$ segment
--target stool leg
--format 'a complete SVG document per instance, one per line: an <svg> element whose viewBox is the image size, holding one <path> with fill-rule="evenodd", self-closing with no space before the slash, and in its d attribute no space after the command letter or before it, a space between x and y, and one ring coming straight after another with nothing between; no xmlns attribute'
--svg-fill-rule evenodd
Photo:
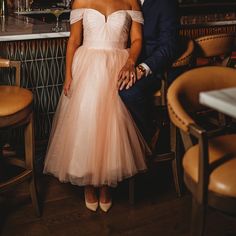
<svg viewBox="0 0 236 236"><path fill-rule="evenodd" d="M30 117L29 123L26 125L24 134L25 138L25 152L26 168L30 170L32 170L32 175L29 181L30 194L31 196L33 206L35 210L37 216L40 216L41 214L39 206L37 188L35 179L34 166L35 150L34 135L33 118L33 114L31 114Z"/></svg>
<svg viewBox="0 0 236 236"><path fill-rule="evenodd" d="M202 204L199 204L196 199L195 200L193 196L192 203L192 211L191 228L191 236L203 236L204 234L205 229L206 211L206 206Z"/></svg>
<svg viewBox="0 0 236 236"><path fill-rule="evenodd" d="M164 77L161 82L162 83L161 86L161 104L162 106L166 106L167 102L166 99L167 101L167 85L168 87L167 82L167 73L165 73Z"/></svg>
<svg viewBox="0 0 236 236"><path fill-rule="evenodd" d="M181 190L180 173L180 161L179 152L178 147L179 149L178 140L177 129L171 121L170 124L170 136L171 152L173 153L174 157L174 158L172 161L172 170L175 186L176 192L178 197L181 197Z"/></svg>
<svg viewBox="0 0 236 236"><path fill-rule="evenodd" d="M135 189L133 188L135 188L134 184L135 186L135 181L134 177L131 177L129 180L129 203L132 205L134 205L135 200L134 199L134 193Z"/></svg>
<svg viewBox="0 0 236 236"><path fill-rule="evenodd" d="M0 157L1 159L2 155L3 141L1 136L1 132L0 135Z"/></svg>
<svg viewBox="0 0 236 236"><path fill-rule="evenodd" d="M37 216L40 217L41 215L41 211L39 205L38 197L38 193L36 183L35 178L33 175L32 178L30 180L29 184L31 197L33 206L35 210Z"/></svg>

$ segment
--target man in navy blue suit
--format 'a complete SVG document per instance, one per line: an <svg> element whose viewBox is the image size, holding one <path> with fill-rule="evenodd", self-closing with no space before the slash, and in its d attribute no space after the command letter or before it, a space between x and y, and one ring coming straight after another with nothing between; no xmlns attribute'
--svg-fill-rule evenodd
<svg viewBox="0 0 236 236"><path fill-rule="evenodd" d="M161 80L163 73L172 63L176 57L176 53L178 33L178 25L179 27L177 12L177 0L140 0L144 17L143 38L143 43L142 50L137 67L137 82L129 89L124 89L120 91L120 96L128 108L145 139L150 143L155 131L152 123L152 119L151 115L153 94L161 87Z"/></svg>

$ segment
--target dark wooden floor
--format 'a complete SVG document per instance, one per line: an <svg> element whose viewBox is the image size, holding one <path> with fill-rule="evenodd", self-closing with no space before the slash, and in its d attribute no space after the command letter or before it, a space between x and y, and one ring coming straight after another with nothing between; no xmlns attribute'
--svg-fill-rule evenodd
<svg viewBox="0 0 236 236"><path fill-rule="evenodd" d="M35 216L27 194L27 188L24 184L10 193L9 192L0 198L0 219L1 235L22 236L20 235L35 236L42 236L55 235L59 236L108 235L132 235L139 236L143 235L147 236L151 235L170 236L189 236L191 208L191 197L189 193L185 193L182 198L177 198L174 191L169 165L165 164L159 164L159 166L153 167L149 173L143 174L137 177L137 185L136 192L137 200L134 206L129 205L128 200L128 186L126 181L120 184L117 188L113 190L113 207L108 213L104 213L99 210L95 213L89 211L85 208L84 204L82 188L66 184L59 183L55 178L47 176L40 177L40 182L41 196L43 200L43 213L41 219ZM236 220L222 215L209 209L207 217L207 236L236 236Z"/></svg>

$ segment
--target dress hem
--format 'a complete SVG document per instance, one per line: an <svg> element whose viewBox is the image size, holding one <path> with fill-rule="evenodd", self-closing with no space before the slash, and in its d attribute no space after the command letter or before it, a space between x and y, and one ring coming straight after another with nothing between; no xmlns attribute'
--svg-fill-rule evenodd
<svg viewBox="0 0 236 236"><path fill-rule="evenodd" d="M72 183L70 184L75 185L81 187L91 185L95 187L100 187L105 185L113 188L117 187L118 183L119 183L126 179L136 176L137 174L141 174L147 172L147 169L142 169L144 170L139 170L134 173L131 175L123 176L122 178L118 179L116 183L109 183L105 182L100 184L92 184L91 182L83 183L79 183L75 181L67 180L61 180L56 173L55 173L44 171L43 174L52 176L56 178L62 183Z"/></svg>

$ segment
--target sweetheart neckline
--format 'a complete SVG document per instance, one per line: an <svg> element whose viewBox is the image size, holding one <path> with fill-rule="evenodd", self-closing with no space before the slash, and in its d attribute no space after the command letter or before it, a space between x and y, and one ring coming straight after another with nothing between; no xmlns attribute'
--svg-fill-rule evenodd
<svg viewBox="0 0 236 236"><path fill-rule="evenodd" d="M124 12L129 11L140 12L142 11L134 10L124 9L116 10L112 12L107 15L104 14L100 11L94 8L78 8L76 9L72 9L74 10L78 10L83 9L88 10L92 10L98 13L104 17L105 18L105 22L107 22L108 18L112 15L119 12Z"/></svg>
<svg viewBox="0 0 236 236"><path fill-rule="evenodd" d="M85 10L92 10L103 16L104 18L105 23L109 22L108 21L108 18L116 13L123 12L129 11L127 10L122 9L114 11L113 12L108 14L108 15L103 14L102 12L96 9L92 8L85 8Z"/></svg>

